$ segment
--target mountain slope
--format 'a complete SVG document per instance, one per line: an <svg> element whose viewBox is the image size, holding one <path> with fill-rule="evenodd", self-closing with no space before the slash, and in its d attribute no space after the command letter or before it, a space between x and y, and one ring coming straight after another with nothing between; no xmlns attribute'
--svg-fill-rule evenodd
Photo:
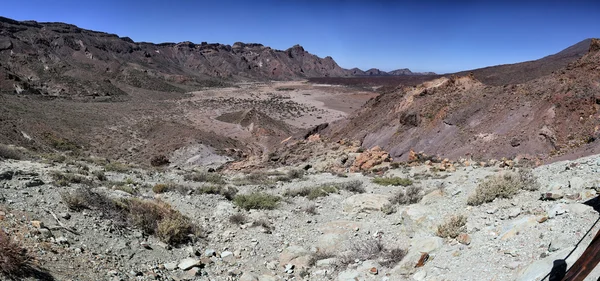
<svg viewBox="0 0 600 281"><path fill-rule="evenodd" d="M182 92L200 87L219 85L215 80L282 80L305 77L322 76L348 76L348 71L339 67L331 57L320 58L305 51L301 46L297 45L283 51L271 49L260 44L246 44L238 42L233 45L183 42L158 44L135 42L128 38L105 33L82 29L76 26L62 23L39 23L31 21L22 22L0 17L0 93L34 94L54 97L58 96L108 98L123 96L133 88L165 92Z"/></svg>
<svg viewBox="0 0 600 281"><path fill-rule="evenodd" d="M597 146L600 128L600 40L590 40L589 52L585 56L552 74L519 85L503 86L488 86L472 76L441 78L424 83L416 87L408 87L389 94L381 95L372 100L347 121L334 125L329 134L337 139L344 138L361 140L364 147L369 148L378 145L387 150L397 159L405 159L411 149L453 158L469 156L476 158L513 157L526 154L531 158L544 158L560 155L567 155L590 146Z"/></svg>
<svg viewBox="0 0 600 281"><path fill-rule="evenodd" d="M509 84L517 84L526 82L536 78L551 74L553 72L565 67L570 63L580 58L587 53L592 39L586 39L565 49L558 53L536 60L512 64L493 66L478 69L463 71L455 74L461 76L472 73L477 80L489 85L499 86Z"/></svg>

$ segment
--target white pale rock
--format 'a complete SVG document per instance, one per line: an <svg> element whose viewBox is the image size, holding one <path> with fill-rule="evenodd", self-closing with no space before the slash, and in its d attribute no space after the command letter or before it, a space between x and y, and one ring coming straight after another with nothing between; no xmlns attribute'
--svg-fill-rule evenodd
<svg viewBox="0 0 600 281"><path fill-rule="evenodd" d="M187 270L193 267L201 265L200 264L200 260L193 258L187 258L182 260L181 260L178 265L179 268L183 270Z"/></svg>

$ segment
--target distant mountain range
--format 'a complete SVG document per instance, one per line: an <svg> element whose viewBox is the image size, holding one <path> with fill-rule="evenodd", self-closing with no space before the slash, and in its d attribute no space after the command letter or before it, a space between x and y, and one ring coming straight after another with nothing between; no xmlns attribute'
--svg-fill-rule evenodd
<svg viewBox="0 0 600 281"><path fill-rule="evenodd" d="M436 73L432 72L413 72L409 69L407 68L399 69L387 72L385 71L380 70L376 68L372 68L368 70L364 71L358 68L354 68L349 70L351 75L354 76L390 76L413 75L436 75Z"/></svg>
<svg viewBox="0 0 600 281"><path fill-rule="evenodd" d="M306 51L298 44L286 50L276 50L261 44L236 42L232 45L184 42L176 43L159 43L135 42L129 38L101 32L88 30L67 23L40 23L33 21L19 21L0 17L0 93L10 93L31 94L47 96L107 97L124 96L131 87L154 91L183 92L228 81L263 80L284 80L315 77L344 77L370 75L420 75L407 69L396 70L388 73L374 69L365 72L358 69L347 70L341 67L330 57L321 58Z"/></svg>

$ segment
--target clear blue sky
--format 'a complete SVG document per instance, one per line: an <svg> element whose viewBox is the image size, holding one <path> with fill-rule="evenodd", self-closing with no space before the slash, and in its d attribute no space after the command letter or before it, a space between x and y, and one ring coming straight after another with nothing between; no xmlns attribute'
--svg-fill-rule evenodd
<svg viewBox="0 0 600 281"><path fill-rule="evenodd" d="M436 1L330 0L281 0L277 1L225 0L198 1L186 0L157 1L124 0L83 1L21 0L2 3L0 15L18 20L55 21L71 23L83 28L107 32L129 37L136 41L159 42L203 41L231 44L237 41L260 43L278 49L286 49L295 44L300 44L308 51L322 57L331 56L344 68L358 67L364 70L373 67L388 71L399 68L409 68L414 71L432 71L443 73L535 59L554 53L589 37L600 37L600 1L512 1Z"/></svg>

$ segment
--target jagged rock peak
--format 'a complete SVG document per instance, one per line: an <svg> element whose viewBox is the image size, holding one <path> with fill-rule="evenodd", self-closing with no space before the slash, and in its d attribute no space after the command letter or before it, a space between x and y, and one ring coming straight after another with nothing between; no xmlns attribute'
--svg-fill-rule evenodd
<svg viewBox="0 0 600 281"><path fill-rule="evenodd" d="M587 52L595 52L600 51L600 39L598 38L592 38L590 44L589 51Z"/></svg>

